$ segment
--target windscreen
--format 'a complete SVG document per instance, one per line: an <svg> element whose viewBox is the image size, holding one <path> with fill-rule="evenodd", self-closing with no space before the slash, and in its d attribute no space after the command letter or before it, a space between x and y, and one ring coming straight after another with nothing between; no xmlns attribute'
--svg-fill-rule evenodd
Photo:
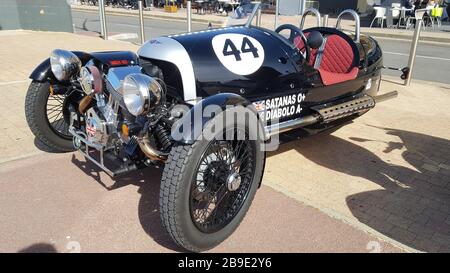
<svg viewBox="0 0 450 273"><path fill-rule="evenodd" d="M251 17L253 11L256 6L257 5L253 3L252 4L250 0L243 0L241 1L241 5L238 6L239 2L234 3L236 2L230 0L230 2L225 2L229 5L228 7L226 3L224 6L224 12L227 12L228 14L226 26L230 26L245 25ZM255 18L253 18L253 22L251 23L255 24Z"/></svg>

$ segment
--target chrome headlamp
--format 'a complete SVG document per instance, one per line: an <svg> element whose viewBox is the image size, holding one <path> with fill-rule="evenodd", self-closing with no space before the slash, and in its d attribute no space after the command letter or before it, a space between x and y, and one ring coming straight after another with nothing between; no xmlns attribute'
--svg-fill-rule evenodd
<svg viewBox="0 0 450 273"><path fill-rule="evenodd" d="M50 58L51 69L55 77L60 81L65 81L69 79L80 71L82 65L80 59L73 53L66 50L56 49L52 51Z"/></svg>
<svg viewBox="0 0 450 273"><path fill-rule="evenodd" d="M132 115L136 116L147 113L158 105L161 99L162 93L163 91L161 85L153 78L147 75L143 74L130 74L125 77L122 84L122 91L124 102L128 110Z"/></svg>

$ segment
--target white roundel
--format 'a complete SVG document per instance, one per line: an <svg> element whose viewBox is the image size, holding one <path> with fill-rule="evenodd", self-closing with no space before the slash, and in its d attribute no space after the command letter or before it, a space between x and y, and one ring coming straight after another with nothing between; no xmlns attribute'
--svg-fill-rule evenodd
<svg viewBox="0 0 450 273"><path fill-rule="evenodd" d="M264 61L265 54L262 45L255 39L247 35L231 33L220 34L212 38L212 45L215 53L219 60L229 71L239 75L248 75L254 73L260 68Z"/></svg>

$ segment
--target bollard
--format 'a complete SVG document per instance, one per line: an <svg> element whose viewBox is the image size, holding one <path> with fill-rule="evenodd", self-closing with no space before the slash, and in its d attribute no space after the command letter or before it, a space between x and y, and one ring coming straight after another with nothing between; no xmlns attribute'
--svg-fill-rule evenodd
<svg viewBox="0 0 450 273"><path fill-rule="evenodd" d="M278 27L279 7L279 0L276 0L275 18L274 29L277 29Z"/></svg>
<svg viewBox="0 0 450 273"><path fill-rule="evenodd" d="M192 26L191 18L191 1L187 1L187 7L186 5L187 11L187 31L190 32L191 32L191 24Z"/></svg>
<svg viewBox="0 0 450 273"><path fill-rule="evenodd" d="M99 0L99 8L100 18L101 36L104 37L102 38L106 40L108 39L106 23L105 8L104 0Z"/></svg>
<svg viewBox="0 0 450 273"><path fill-rule="evenodd" d="M141 45L144 44L145 40L144 26L143 9L143 5L142 0L139 0L138 3L139 15L140 33L140 41Z"/></svg>
<svg viewBox="0 0 450 273"><path fill-rule="evenodd" d="M326 13L323 17L322 27L328 27L328 21L329 15L327 14Z"/></svg>
<svg viewBox="0 0 450 273"><path fill-rule="evenodd" d="M408 86L410 85L412 77L413 69L415 61L416 53L421 30L422 26L422 19L418 18L417 18L416 22L416 26L413 38L411 45L410 54L408 64L409 72L407 77L405 80L405 85Z"/></svg>

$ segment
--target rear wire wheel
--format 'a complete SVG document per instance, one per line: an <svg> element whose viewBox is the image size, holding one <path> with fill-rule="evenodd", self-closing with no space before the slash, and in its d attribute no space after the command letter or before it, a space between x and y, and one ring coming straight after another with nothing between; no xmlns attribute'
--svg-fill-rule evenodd
<svg viewBox="0 0 450 273"><path fill-rule="evenodd" d="M176 243L187 250L196 252L208 250L219 244L234 232L244 217L249 208L261 181L265 160L265 154L262 148L264 143L254 132L250 132L248 127L238 121L237 124L227 122L223 131L217 133L213 139L200 138L190 145L180 144L172 148L164 169L161 182L160 197L160 211L163 225ZM223 138L224 133L229 135L231 131L235 139Z"/></svg>
<svg viewBox="0 0 450 273"><path fill-rule="evenodd" d="M26 119L29 126L36 138L47 146L51 151L58 152L66 152L75 150L72 144L72 137L68 131L69 125L69 115L67 109L66 95L52 95L50 92L50 84L47 82L39 82L33 81L30 85L26 95L25 108Z"/></svg>

